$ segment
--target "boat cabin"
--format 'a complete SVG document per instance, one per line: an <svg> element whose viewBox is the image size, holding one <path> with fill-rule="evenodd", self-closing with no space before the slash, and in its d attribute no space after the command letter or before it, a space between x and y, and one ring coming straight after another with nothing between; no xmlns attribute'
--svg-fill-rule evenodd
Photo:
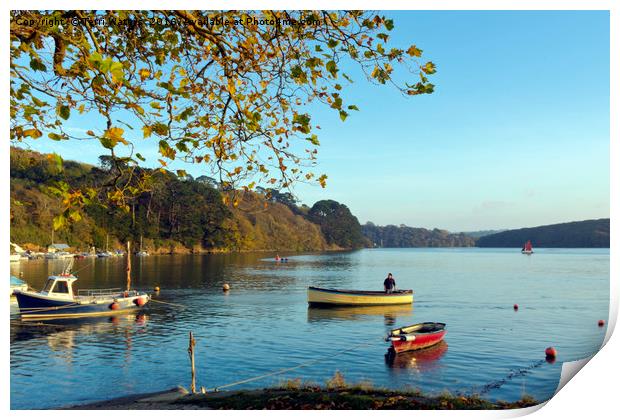
<svg viewBox="0 0 620 420"><path fill-rule="evenodd" d="M47 281L44 287L41 291L41 293L50 297L56 297L68 299L73 299L74 296L72 284L78 279L72 275L57 275L55 276L50 276Z"/></svg>

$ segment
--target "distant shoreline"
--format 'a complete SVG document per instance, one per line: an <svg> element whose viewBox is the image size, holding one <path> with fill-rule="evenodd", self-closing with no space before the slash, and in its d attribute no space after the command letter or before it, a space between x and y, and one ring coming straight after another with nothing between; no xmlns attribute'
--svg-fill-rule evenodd
<svg viewBox="0 0 620 420"><path fill-rule="evenodd" d="M245 254L256 253L292 255L302 255L310 253L326 253L349 252L357 251L365 249L384 249L388 250L405 249L512 249L516 252L520 251L522 247L510 246L421 246L419 247L376 247L354 248L323 249L311 250L289 250L285 249L271 250L206 250L194 251L190 250L184 251L175 250L174 252L167 252L149 251L149 257L155 256L172 255L216 255ZM533 251L536 255L536 250L547 249L610 249L609 246L570 247L564 246L539 246Z"/></svg>

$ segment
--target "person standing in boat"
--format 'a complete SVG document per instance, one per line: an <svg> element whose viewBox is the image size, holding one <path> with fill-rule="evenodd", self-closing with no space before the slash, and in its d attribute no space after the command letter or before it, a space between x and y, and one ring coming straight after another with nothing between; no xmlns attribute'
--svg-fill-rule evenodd
<svg viewBox="0 0 620 420"><path fill-rule="evenodd" d="M384 285L385 293L391 293L395 290L396 286L396 283L392 273L388 273L388 277L384 280Z"/></svg>

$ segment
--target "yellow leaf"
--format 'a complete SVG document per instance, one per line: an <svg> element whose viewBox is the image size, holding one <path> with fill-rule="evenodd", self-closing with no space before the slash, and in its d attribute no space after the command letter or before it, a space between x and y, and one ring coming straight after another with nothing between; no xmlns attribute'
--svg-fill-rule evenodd
<svg viewBox="0 0 620 420"><path fill-rule="evenodd" d="M40 130L36 129L29 129L23 131L23 136L25 137L29 137L38 138L42 136L42 132Z"/></svg>
<svg viewBox="0 0 620 420"><path fill-rule="evenodd" d="M110 140L115 144L119 142L120 142L126 145L128 144L126 140L123 137L124 130L122 128L118 127L112 127L109 129L105 130L103 137L106 138Z"/></svg>
<svg viewBox="0 0 620 420"><path fill-rule="evenodd" d="M232 95L234 95L236 92L236 88L234 80L228 79L228 84L227 82L228 88L228 92Z"/></svg>
<svg viewBox="0 0 620 420"><path fill-rule="evenodd" d="M143 137L146 138L150 137L152 132L152 130L151 126L149 126L145 125L144 127L143 125Z"/></svg>
<svg viewBox="0 0 620 420"><path fill-rule="evenodd" d="M150 76L150 71L146 69L142 68L144 69L140 69L138 73L142 81L143 81Z"/></svg>
<svg viewBox="0 0 620 420"><path fill-rule="evenodd" d="M415 45L413 45L407 50L407 54L408 54L413 57L420 57L422 53L422 50L418 49Z"/></svg>

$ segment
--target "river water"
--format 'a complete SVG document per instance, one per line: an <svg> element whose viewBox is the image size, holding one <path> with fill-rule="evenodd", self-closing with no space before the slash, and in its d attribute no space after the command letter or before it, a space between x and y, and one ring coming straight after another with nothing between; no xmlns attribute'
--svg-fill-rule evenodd
<svg viewBox="0 0 620 420"><path fill-rule="evenodd" d="M159 284L161 292L153 298L181 306L152 302L147 310L137 314L70 322L50 321L50 325L36 327L20 325L12 305L10 363L11 409L56 407L166 389L179 385L189 386L188 332L192 331L196 338L197 385L211 388L310 362L306 367L230 388L239 389L275 385L292 378L323 384L339 370L349 383L362 382L394 389L418 389L430 393L476 393L493 400L516 400L527 394L543 401L551 397L557 386L562 362L588 357L600 348L607 327L599 328L596 321L609 317L609 249L537 249L533 256L522 255L518 249L372 249L349 252L289 256L288 263L276 263L270 254L251 253L222 255L154 256L133 259L133 286L146 291ZM336 288L380 290L387 273L393 272L399 288L414 288L414 307L316 309L307 307L306 292L308 285ZM424 321L445 322L448 332L444 343L424 351L398 355L391 364L384 357L388 345L382 340L389 329ZM122 287L125 283L125 264L122 258L76 260L77 288ZM41 288L47 275L61 272L63 261L39 260L11 264L11 274L21 275L32 287ZM544 349L549 346L556 347L559 356L554 364L544 362ZM223 283L231 284L230 292L222 293Z"/></svg>

